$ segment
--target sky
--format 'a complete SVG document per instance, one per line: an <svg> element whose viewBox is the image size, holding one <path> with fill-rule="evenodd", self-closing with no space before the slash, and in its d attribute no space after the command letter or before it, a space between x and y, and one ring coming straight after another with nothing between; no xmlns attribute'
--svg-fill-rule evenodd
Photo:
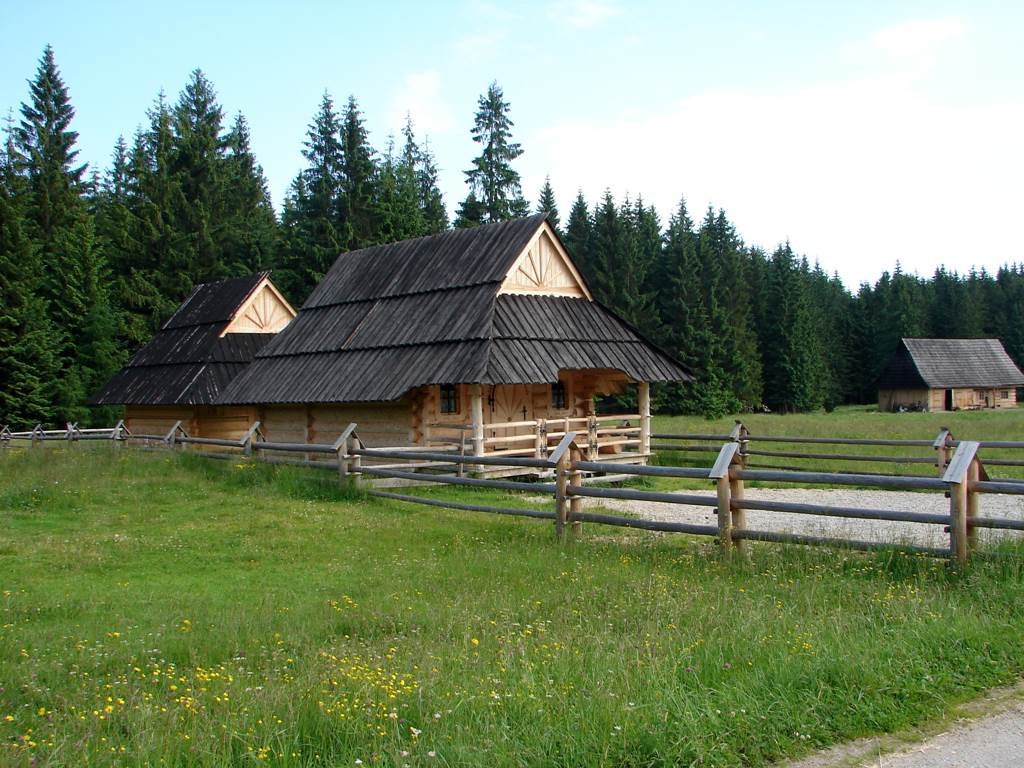
<svg viewBox="0 0 1024 768"><path fill-rule="evenodd" d="M442 191L451 214L466 195L464 173L478 149L469 136L477 100L493 80L503 88L524 154L516 163L531 202L549 174L564 219L579 189L592 205L608 188L620 200L640 196L667 220L683 196L697 221L708 207L723 208L746 242L770 250L785 241L853 288L896 266L929 277L939 264L960 271L1024 261L1019 235L1024 196L1024 2L761 2L663 2L614 0L370 2L178 2L171 4L0 1L5 30L0 79L0 111L18 110L45 44L51 44L71 95L82 160L104 169L119 133L130 138L161 89L174 101L194 68L201 68L214 84L227 114L245 113L276 207L301 166L304 134L325 90L341 105L351 93L359 100L374 146L382 150L410 113L420 137L427 137L440 165Z"/></svg>

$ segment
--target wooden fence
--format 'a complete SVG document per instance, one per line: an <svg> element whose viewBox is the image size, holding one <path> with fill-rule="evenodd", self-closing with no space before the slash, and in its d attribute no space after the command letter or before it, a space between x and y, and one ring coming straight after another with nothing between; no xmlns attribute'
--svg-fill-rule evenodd
<svg viewBox="0 0 1024 768"><path fill-rule="evenodd" d="M569 430L546 456L467 455L455 449L419 448L366 448L359 439L356 424L351 424L330 444L284 443L264 441L258 421L238 440L189 437L178 422L166 435L132 435L121 422L109 429L79 429L72 423L62 430L45 430L40 426L26 433L0 429L0 447L27 440L34 446L57 440L71 445L83 440L104 440L117 446L135 443L172 449L195 445L209 458L255 457L265 461L336 470L343 483L374 478L369 495L429 506L553 520L557 536L579 535L583 522L712 537L728 552L742 551L747 541L833 546L869 550L891 547L965 563L977 548L976 533L980 528L1024 531L1024 520L983 517L980 499L987 494L1024 495L1024 481L989 478L982 456L984 448L1024 449L1024 442L954 440L946 429L932 441L751 436L740 423L729 435L655 435L656 439L687 440L723 439L710 467L627 465L592 460L581 436ZM788 468L754 468L747 463L748 457L765 455L749 449L753 441L878 446L931 446L940 476L812 471ZM748 528L746 510L943 526L948 535L948 547L935 548ZM745 496L745 483L750 481L816 486L834 486L942 493L950 499L946 514L761 500ZM553 511L460 502L381 488L379 482L482 488L553 495ZM583 499L646 501L713 508L718 518L715 525L653 520L583 511ZM662 477L709 481L717 488L714 496L623 487L590 487L584 478L612 472L617 477ZM487 467L498 467L543 477L541 482L473 476ZM837 454L800 453L800 458L834 458ZM889 460L878 456L857 456L856 461ZM286 458L290 454L302 454L302 458Z"/></svg>
<svg viewBox="0 0 1024 768"><path fill-rule="evenodd" d="M588 458L594 459L610 451L620 456L620 460L629 460L636 454L646 456L650 450L650 442L645 419L641 414L612 414L525 420L514 422L495 422L482 424L478 447L473 444L473 425L457 423L431 423L424 426L426 445L456 445L466 454L477 453L496 456L530 456L545 458L559 439L572 431Z"/></svg>

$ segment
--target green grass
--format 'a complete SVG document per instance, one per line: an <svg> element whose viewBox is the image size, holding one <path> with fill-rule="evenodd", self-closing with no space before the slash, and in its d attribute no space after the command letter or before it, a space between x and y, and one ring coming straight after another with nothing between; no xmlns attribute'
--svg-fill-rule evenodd
<svg viewBox="0 0 1024 768"><path fill-rule="evenodd" d="M6 450L0 461L0 765L87 765L476 766L484 765L757 766L862 735L904 728L940 715L984 689L1013 679L1024 669L1024 578L1017 558L981 561L958 573L931 559L767 546L754 548L749 562L723 559L709 542L587 526L580 542L559 545L546 522L442 510L360 497L291 468L250 467L186 456L84 447ZM463 491L459 497L517 505L524 500Z"/></svg>

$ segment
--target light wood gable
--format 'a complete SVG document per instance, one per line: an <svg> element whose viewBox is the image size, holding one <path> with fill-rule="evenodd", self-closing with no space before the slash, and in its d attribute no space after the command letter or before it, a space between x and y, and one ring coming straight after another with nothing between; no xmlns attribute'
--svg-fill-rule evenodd
<svg viewBox="0 0 1024 768"><path fill-rule="evenodd" d="M239 308L222 332L221 336L231 333L278 333L296 316L296 312L268 278L264 278L248 298Z"/></svg>
<svg viewBox="0 0 1024 768"><path fill-rule="evenodd" d="M547 295L593 299L570 257L549 223L544 221L523 251L516 259L499 289L499 294Z"/></svg>

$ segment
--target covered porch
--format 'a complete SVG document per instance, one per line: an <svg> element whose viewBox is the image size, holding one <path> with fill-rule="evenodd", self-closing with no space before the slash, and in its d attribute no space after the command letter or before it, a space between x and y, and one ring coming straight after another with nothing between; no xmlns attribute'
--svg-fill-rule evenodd
<svg viewBox="0 0 1024 768"><path fill-rule="evenodd" d="M454 449L465 455L528 456L545 459L566 433L575 432L587 460L628 464L646 464L650 456L650 384L637 381L637 412L617 414L596 414L594 407L594 390L582 375L563 377L558 385L465 385L466 407L453 409L460 415L441 414L428 403L424 409L426 415L442 418L425 419L419 444L430 447ZM623 377L603 393L621 390L628 381ZM608 384L608 376L601 383Z"/></svg>

